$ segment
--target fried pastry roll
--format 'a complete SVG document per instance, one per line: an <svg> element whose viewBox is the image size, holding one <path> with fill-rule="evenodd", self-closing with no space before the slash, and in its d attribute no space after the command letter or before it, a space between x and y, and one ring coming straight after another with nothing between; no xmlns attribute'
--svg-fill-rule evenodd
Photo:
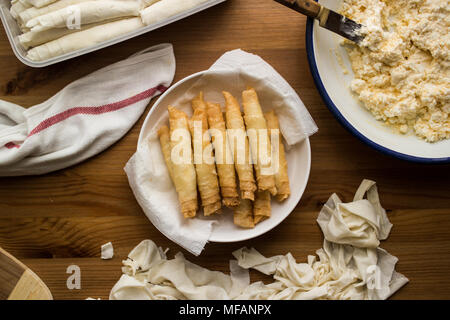
<svg viewBox="0 0 450 320"><path fill-rule="evenodd" d="M198 208L196 172L192 159L192 144L187 115L183 112L173 107L169 106L168 109L169 113L170 131L171 161L173 170L173 180L178 196L182 213L186 219L195 217Z"/></svg>
<svg viewBox="0 0 450 320"><path fill-rule="evenodd" d="M194 111L198 109L201 109L206 112L206 104L204 100L203 92L201 91L196 97L192 99L191 104L191 106Z"/></svg>
<svg viewBox="0 0 450 320"><path fill-rule="evenodd" d="M277 193L271 159L271 147L270 138L267 132L267 124L262 111L256 91L253 89L248 89L242 92L244 115L244 119L248 135L252 158L256 173L256 178L259 192L267 190L273 195Z"/></svg>
<svg viewBox="0 0 450 320"><path fill-rule="evenodd" d="M233 209L234 211L234 224L240 227L245 228L254 228L255 224L253 216L253 210L252 201L251 201L247 199L241 199L240 202L239 206L238 206Z"/></svg>
<svg viewBox="0 0 450 320"><path fill-rule="evenodd" d="M256 197L253 206L253 211L254 221L255 225L264 220L269 218L271 215L271 196L269 191L259 191L256 193Z"/></svg>
<svg viewBox="0 0 450 320"><path fill-rule="evenodd" d="M235 98L228 92L223 92L226 103L226 123L228 140L233 156L235 166L239 181L239 185L242 199L254 200L254 193L257 189L253 173L253 166L250 162L249 144L244 122L241 112L239 104Z"/></svg>
<svg viewBox="0 0 450 320"><path fill-rule="evenodd" d="M277 191L276 199L281 202L288 198L290 195L290 189L288 173L288 167L286 159L285 151L281 135L278 118L273 110L269 112L264 114L267 124L269 131L269 136L273 134L278 134L278 149L273 145L272 147L273 159L278 159L279 164L277 169L275 173L275 180Z"/></svg>
<svg viewBox="0 0 450 320"><path fill-rule="evenodd" d="M160 142L160 144L163 155L169 174L172 181L174 180L173 167L173 165L171 159L171 154L170 135L169 128L165 125L158 130L158 135Z"/></svg>
<svg viewBox="0 0 450 320"><path fill-rule="evenodd" d="M207 102L207 114L210 131L215 152L215 156L216 164L223 201L223 204L228 207L233 207L239 205L239 196L237 190L235 169L230 148L229 147L226 131L226 127L220 105L213 103Z"/></svg>
<svg viewBox="0 0 450 320"><path fill-rule="evenodd" d="M197 175L197 184L201 199L204 215L209 216L218 212L221 208L221 201L219 185L214 159L211 141L208 131L208 125L206 111L201 108L197 108L193 107L195 111L189 122L189 125L193 141L194 159L195 167Z"/></svg>

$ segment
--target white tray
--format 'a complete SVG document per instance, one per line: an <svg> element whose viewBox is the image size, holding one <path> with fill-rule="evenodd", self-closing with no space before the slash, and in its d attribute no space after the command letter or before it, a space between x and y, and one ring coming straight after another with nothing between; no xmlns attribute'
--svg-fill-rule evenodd
<svg viewBox="0 0 450 320"><path fill-rule="evenodd" d="M149 25L129 33L100 43L96 45L78 50L56 57L47 60L35 62L26 57L26 50L21 45L18 40L18 37L21 33L20 29L17 23L10 13L9 10L11 4L11 0L0 0L0 18L4 27L14 53L21 62L29 66L38 68L47 66L107 47L140 35L177 21L225 1L227 0L210 0L196 7L155 24Z"/></svg>

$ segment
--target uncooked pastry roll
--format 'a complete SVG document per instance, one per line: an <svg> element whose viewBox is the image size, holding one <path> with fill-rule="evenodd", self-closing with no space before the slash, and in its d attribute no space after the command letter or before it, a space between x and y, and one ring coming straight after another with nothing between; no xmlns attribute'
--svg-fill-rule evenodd
<svg viewBox="0 0 450 320"><path fill-rule="evenodd" d="M30 7L19 14L18 19L21 23L25 24L30 20L36 17L64 8L68 6L78 4L84 2L91 1L93 0L60 0L58 1L41 8Z"/></svg>
<svg viewBox="0 0 450 320"><path fill-rule="evenodd" d="M105 21L96 23L84 25L79 29L57 28L40 31L29 31L22 34L18 36L19 41L24 48L27 49L31 47L35 47L62 37L69 34L86 30L93 27L110 22L116 21L118 20L113 20L105 22Z"/></svg>
<svg viewBox="0 0 450 320"><path fill-rule="evenodd" d="M192 143L188 125L188 119L185 113L173 107L168 107L169 114L170 130L171 160L172 164L173 180L178 196L182 213L186 219L195 217L198 208L197 193L197 188L196 173L192 159Z"/></svg>
<svg viewBox="0 0 450 320"><path fill-rule="evenodd" d="M48 5L53 3L57 1L58 0L26 0L28 3L37 8L40 8Z"/></svg>
<svg viewBox="0 0 450 320"><path fill-rule="evenodd" d="M274 158L277 159L279 164L278 169L275 174L275 179L277 191L276 199L281 202L286 199L290 196L290 189L288 173L288 167L284 147L281 136L278 117L273 110L264 114L266 119L269 132L269 136L271 136L273 130L277 130L278 138L278 150L273 150ZM274 149L274 146L271 147Z"/></svg>
<svg viewBox="0 0 450 320"><path fill-rule="evenodd" d="M144 26L139 18L135 17L112 22L93 27L89 29L73 33L33 48L28 51L27 58L34 61L42 61L81 49L86 48L138 29Z"/></svg>
<svg viewBox="0 0 450 320"><path fill-rule="evenodd" d="M223 92L226 103L226 123L228 135L228 142L233 153L235 166L238 176L241 195L242 199L254 200L254 193L257 189L253 173L253 166L250 161L249 146L248 138L246 134L246 130L239 104L235 98L228 92Z"/></svg>
<svg viewBox="0 0 450 320"><path fill-rule="evenodd" d="M13 18L16 19L18 18L20 14L32 6L28 3L29 2L17 0L19 1L12 2L10 9L10 12Z"/></svg>
<svg viewBox="0 0 450 320"><path fill-rule="evenodd" d="M252 157L256 173L257 182L259 191L269 190L272 195L276 195L277 192L275 182L274 174L271 161L271 146L270 139L267 128L267 124L262 111L256 91L253 89L249 89L242 92L244 114L244 118L248 134Z"/></svg>
<svg viewBox="0 0 450 320"><path fill-rule="evenodd" d="M220 105L208 102L207 107L208 122L214 147L216 163L219 179L223 201L223 204L228 207L233 207L239 205L239 196L237 190L235 171L235 169L227 138L225 122L223 116Z"/></svg>
<svg viewBox="0 0 450 320"><path fill-rule="evenodd" d="M160 0L140 0L142 3L142 5L144 8L154 4L159 1L162 1Z"/></svg>
<svg viewBox="0 0 450 320"><path fill-rule="evenodd" d="M219 185L216 169L211 141L208 131L208 125L206 111L204 108L199 108L194 105L204 100L201 94L191 102L194 110L194 114L189 122L189 125L193 141L194 159L195 167L197 175L197 184L201 198L204 215L209 216L218 212L221 208L221 201ZM208 156L208 160L204 158Z"/></svg>
<svg viewBox="0 0 450 320"><path fill-rule="evenodd" d="M78 23L80 25L90 24L122 17L139 16L140 5L138 2L128 1L114 1L100 0L98 1L93 1L80 3L73 7L69 6L32 19L26 23L26 27L33 31L41 31L56 28L68 28L68 23L70 22L74 24ZM72 22L71 17L74 17L77 12L79 13L79 22L75 18ZM76 7L78 11L74 11Z"/></svg>

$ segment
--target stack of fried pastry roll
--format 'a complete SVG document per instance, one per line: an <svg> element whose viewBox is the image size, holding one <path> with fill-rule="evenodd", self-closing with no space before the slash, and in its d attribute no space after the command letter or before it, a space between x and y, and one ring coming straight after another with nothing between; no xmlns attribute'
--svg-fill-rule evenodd
<svg viewBox="0 0 450 320"><path fill-rule="evenodd" d="M209 216L220 212L223 205L232 209L234 213L234 223L243 228L251 228L271 216L271 195L281 202L290 197L290 191L286 157L281 137L278 118L274 112L263 113L256 91L249 88L242 93L243 114L237 99L224 90L225 106L225 114L219 104L204 101L202 92L191 101L193 115L190 120L185 113L173 107L168 107L169 115L170 129L166 126L161 127L158 132L162 150L169 173L177 191L182 214L187 218L195 217L198 208L197 199L197 189L200 196L204 215ZM177 129L182 129L184 133L180 133Z"/></svg>
<svg viewBox="0 0 450 320"><path fill-rule="evenodd" d="M194 159L197 175L197 179L198 187L201 198L204 215L209 216L220 211L221 207L221 199L219 191L219 186L214 157L210 136L208 130L208 122L206 110L206 106L203 100L203 94L201 94L192 101L192 106L194 113L190 121L190 128L193 139Z"/></svg>
<svg viewBox="0 0 450 320"><path fill-rule="evenodd" d="M282 142L278 118L273 110L269 112L264 114L267 124L270 136L274 130L278 130L274 133L278 138L276 142L275 140L276 146L272 146L273 158L278 159L278 167L275 171L274 175L277 192L276 197L279 202L283 201L290 196L290 189L287 166L287 163L284 146Z"/></svg>
<svg viewBox="0 0 450 320"><path fill-rule="evenodd" d="M214 147L217 170L219 177L221 192L223 199L223 204L228 207L233 207L239 205L240 201L237 189L235 167L227 137L227 131L220 104L208 102L206 106L210 130Z"/></svg>
<svg viewBox="0 0 450 320"><path fill-rule="evenodd" d="M189 130L188 118L185 113L173 107L168 107L169 115L170 130L163 126L158 132L165 160L169 173L177 191L181 209L181 211L185 218L195 218L198 207L197 194L197 184L196 173L192 159L191 138ZM181 152L175 153L178 149Z"/></svg>

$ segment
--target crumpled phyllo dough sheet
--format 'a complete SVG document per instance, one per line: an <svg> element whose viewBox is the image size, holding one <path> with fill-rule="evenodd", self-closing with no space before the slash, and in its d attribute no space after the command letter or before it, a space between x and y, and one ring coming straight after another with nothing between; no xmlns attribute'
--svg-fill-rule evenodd
<svg viewBox="0 0 450 320"><path fill-rule="evenodd" d="M173 259L168 259L165 252L150 240L143 241L130 253L128 259L123 262L123 275L111 290L110 299L260 299L364 299L372 300L386 299L407 283L409 279L394 270L398 259L379 247L379 241L388 238L392 225L380 203L375 182L368 180L364 180L355 195L354 202L342 203L336 195L332 195L319 214L318 221L325 237L323 248L316 251L316 256L308 256L306 263L298 263L290 253L267 258L254 249L242 248L232 253L236 260L230 260L230 275L203 268L188 261L181 253L177 253ZM274 282L267 284L260 282L250 283L248 269L254 269L265 274L273 276Z"/></svg>

